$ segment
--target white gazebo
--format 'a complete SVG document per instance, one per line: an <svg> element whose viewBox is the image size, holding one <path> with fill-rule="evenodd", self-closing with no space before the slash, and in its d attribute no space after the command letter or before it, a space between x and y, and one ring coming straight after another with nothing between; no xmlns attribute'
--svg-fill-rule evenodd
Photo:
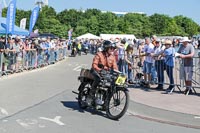
<svg viewBox="0 0 200 133"><path fill-rule="evenodd" d="M133 40L136 39L135 35L131 34L100 34L100 37L105 40L113 39L117 38L122 39L124 38Z"/></svg>
<svg viewBox="0 0 200 133"><path fill-rule="evenodd" d="M92 34L91 33L87 33L82 35L78 37L76 38L78 39L100 39L100 37Z"/></svg>

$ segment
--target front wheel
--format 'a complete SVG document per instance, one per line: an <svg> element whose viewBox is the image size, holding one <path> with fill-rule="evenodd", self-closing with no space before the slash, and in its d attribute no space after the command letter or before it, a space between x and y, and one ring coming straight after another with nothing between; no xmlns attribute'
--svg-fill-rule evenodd
<svg viewBox="0 0 200 133"><path fill-rule="evenodd" d="M117 120L121 118L126 112L128 108L129 104L129 95L128 91L124 90L117 90L114 94L110 95L107 101L106 106L106 113L108 117L109 118L115 120Z"/></svg>
<svg viewBox="0 0 200 133"><path fill-rule="evenodd" d="M80 108L82 109L86 109L88 107L87 104L86 99L89 94L89 88L88 86L87 88L88 84L84 84L82 83L79 87L78 102Z"/></svg>

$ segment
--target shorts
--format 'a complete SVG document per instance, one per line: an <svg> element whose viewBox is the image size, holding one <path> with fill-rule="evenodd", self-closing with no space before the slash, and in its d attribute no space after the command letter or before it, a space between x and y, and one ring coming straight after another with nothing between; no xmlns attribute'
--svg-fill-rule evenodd
<svg viewBox="0 0 200 133"><path fill-rule="evenodd" d="M153 63L151 63L144 61L143 69L143 73L150 74L151 72L152 67Z"/></svg>
<svg viewBox="0 0 200 133"><path fill-rule="evenodd" d="M185 65L184 70L184 77L186 81L192 81L193 71L193 67L186 67Z"/></svg>

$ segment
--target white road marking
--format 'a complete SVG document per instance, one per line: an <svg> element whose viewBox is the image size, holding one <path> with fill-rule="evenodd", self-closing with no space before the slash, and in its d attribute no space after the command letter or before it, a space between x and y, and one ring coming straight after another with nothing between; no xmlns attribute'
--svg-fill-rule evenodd
<svg viewBox="0 0 200 133"><path fill-rule="evenodd" d="M26 129L31 129L32 127L30 126L38 124L38 121L36 120L31 120L27 119L23 121L24 120L18 119L17 118L16 122Z"/></svg>
<svg viewBox="0 0 200 133"><path fill-rule="evenodd" d="M79 72L81 71L81 68L75 71Z"/></svg>
<svg viewBox="0 0 200 133"><path fill-rule="evenodd" d="M3 122L8 122L8 120L3 120Z"/></svg>
<svg viewBox="0 0 200 133"><path fill-rule="evenodd" d="M23 121L19 119L17 120L16 121L16 122L26 129L30 129L30 125L24 122L21 122Z"/></svg>
<svg viewBox="0 0 200 133"><path fill-rule="evenodd" d="M193 118L197 119L200 119L200 116L196 116Z"/></svg>
<svg viewBox="0 0 200 133"><path fill-rule="evenodd" d="M40 123L39 128L45 128L47 126L43 125L41 125Z"/></svg>
<svg viewBox="0 0 200 133"><path fill-rule="evenodd" d="M61 117L62 116L57 116L53 119L42 117L38 117L41 119L49 121L54 122L57 124L61 126L66 125L64 123L60 121Z"/></svg>
<svg viewBox="0 0 200 133"><path fill-rule="evenodd" d="M83 66L78 66L73 69L75 71L80 71L82 67Z"/></svg>
<svg viewBox="0 0 200 133"><path fill-rule="evenodd" d="M8 113L4 108L0 107L0 112L4 115L8 116Z"/></svg>

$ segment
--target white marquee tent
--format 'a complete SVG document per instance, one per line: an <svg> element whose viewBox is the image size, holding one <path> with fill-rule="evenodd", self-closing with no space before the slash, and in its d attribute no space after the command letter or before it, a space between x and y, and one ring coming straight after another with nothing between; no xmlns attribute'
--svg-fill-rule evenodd
<svg viewBox="0 0 200 133"><path fill-rule="evenodd" d="M111 39L119 38L123 39L124 38L133 40L136 39L135 35L131 34L100 34L100 37L105 40L109 39L113 38Z"/></svg>
<svg viewBox="0 0 200 133"><path fill-rule="evenodd" d="M85 38L90 39L100 39L100 37L92 34L91 33L87 33L83 35L82 35L76 38L79 39L84 39L82 38L87 39Z"/></svg>

